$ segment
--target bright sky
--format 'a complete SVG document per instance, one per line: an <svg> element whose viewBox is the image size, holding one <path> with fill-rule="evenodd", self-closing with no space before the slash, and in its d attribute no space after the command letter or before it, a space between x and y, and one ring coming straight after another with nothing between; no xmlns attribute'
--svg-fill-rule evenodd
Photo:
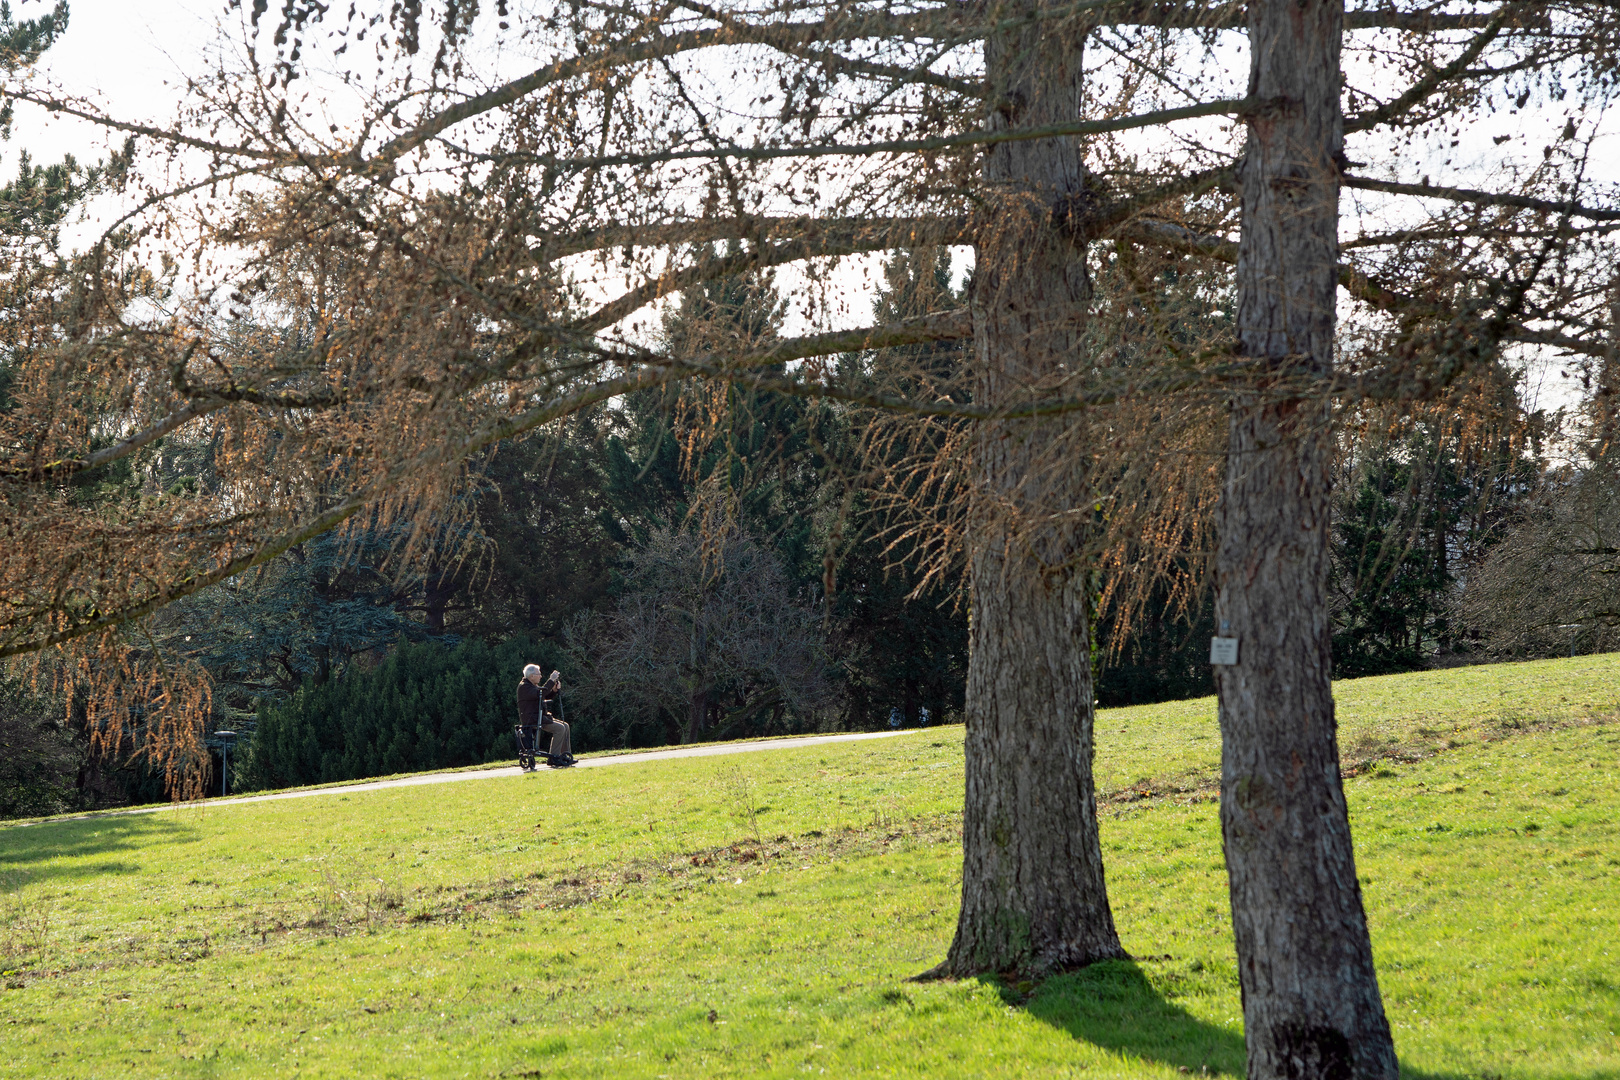
<svg viewBox="0 0 1620 1080"><path fill-rule="evenodd" d="M104 108L123 118L163 122L174 110L184 69L201 63L205 48L218 41L220 28L240 26L241 12L225 10L224 0L72 0L68 32L43 58L40 68L69 93L98 96ZM1538 158L1543 144L1554 140L1566 117L1564 107L1554 104L1539 108L1533 103L1529 110L1488 115L1470 128L1460 149L1447 146L1444 136L1397 159L1388 154L1350 154L1377 158L1361 171L1384 176L1393 160L1400 179L1415 181L1428 172L1436 183L1488 184L1489 162L1501 162L1506 153L1525 161ZM21 105L10 144L0 146L0 175L11 172L20 149L27 148L36 161L50 161L70 152L87 162L104 156L112 139L93 125ZM1612 135L1598 142L1591 175L1604 178L1620 177L1620 138ZM850 318L865 320L863 293L878 264L865 259L863 267L853 268ZM1563 403L1571 380L1560 380L1555 364L1538 374L1542 404ZM17 19L36 17L50 9L53 0L12 0ZM1219 60L1234 70L1234 86L1244 60L1235 52L1226 57L1224 49ZM93 235L98 229L93 219L70 237ZM1357 81L1377 79L1376 73L1353 73ZM504 66L516 57L493 58L492 67ZM791 295L792 273L784 272L782 282ZM114 209L111 204L94 210L92 219ZM1343 206L1347 216L1354 211L1350 197ZM797 333L807 327L794 325L788 331Z"/></svg>
<svg viewBox="0 0 1620 1080"><path fill-rule="evenodd" d="M214 36L224 3L184 0L71 0L68 31L43 57L38 68L73 93L97 95L121 114L159 120L172 111L177 95L174 86L186 61L194 59ZM19 148L27 148L38 162L55 159L69 152L87 161L103 156L109 140L90 124L24 106L18 109L11 145L5 147L2 168L9 173ZM20 21L40 16L54 7L54 0L13 0L13 16Z"/></svg>

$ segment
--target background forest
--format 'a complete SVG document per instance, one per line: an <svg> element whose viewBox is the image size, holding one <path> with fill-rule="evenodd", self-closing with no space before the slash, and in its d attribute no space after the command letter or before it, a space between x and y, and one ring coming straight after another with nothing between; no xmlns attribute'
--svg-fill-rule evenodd
<svg viewBox="0 0 1620 1080"><path fill-rule="evenodd" d="M496 441L476 452L453 499L424 503L435 513L315 535L245 573L191 594L140 622L135 647L206 671L211 697L207 742L217 785L226 731L237 733L233 786L260 788L506 759L513 683L525 661L562 670L579 748L625 747L814 730L853 730L960 721L967 670L969 602L959 544L947 558L927 534L927 485L908 493L907 515L873 498L872 412L852 403L868 388L959 382L969 344L959 337L845 354L829 362L845 400L787 395L741 381L670 381L581 408L525 436ZM1613 462L1611 359L1581 411L1547 415L1510 401L1495 427L1438 411L1386 430L1347 409L1336 432L1330 594L1334 673L1345 676L1613 649L1620 610L1613 571L1620 521ZM0 684L0 817L165 798L173 779L144 765L136 705L129 738L96 744L97 720L26 678ZM0 233L11 255L0 306L18 313L59 294L39 340L22 317L0 321L0 410L13 410L13 376L55 345L56 327L73 325L74 277L88 256L65 251L58 232L89 199L127 180L129 145L100 164L21 162L0 196ZM1214 632L1211 593L1181 586L1208 577L1204 565L1166 575L1164 566L1143 569L1145 603L1106 605L1091 645L1097 702L1106 707L1213 693L1205 641ZM95 464L113 441L90 422L87 455L61 484L68 508L114 521L185 510L227 491L228 426L171 435ZM733 275L699 274L659 316L656 351L701 372L705 356L760 353L782 338L787 303L768 267ZM1233 285L1190 284L1173 265L1140 272L1130 245L1114 241L1089 251L1098 312L1200 311L1204 325L1171 329L1186 345L1230 329ZM887 250L871 314L876 325L897 325L967 305L966 250L944 244ZM316 317L283 281L281 321L259 325L245 308L226 334L244 357L311 349ZM23 72L55 41L67 18L64 6L25 23L0 14L0 66ZM751 265L745 245L734 239L688 245L694 265ZM148 269L126 273L122 303L149 301L173 286ZM339 469L299 493L310 508L339 503L350 478ZM1116 563L1092 572L1091 595L1112 596L1134 569ZM95 257L119 256L132 236L112 231ZM790 372L780 363L750 369L764 380ZM1195 543L1179 560L1208 560L1212 554ZM404 550L448 553L428 560L398 557ZM1181 524L1207 540L1207 520ZM111 416L124 404L92 401Z"/></svg>
<svg viewBox="0 0 1620 1080"><path fill-rule="evenodd" d="M960 722L967 660L967 604L959 566L940 567L855 487L859 415L844 406L731 387L725 403L692 400L675 390L646 390L575 415L563 426L493 446L475 462L465 498L470 557L400 576L388 565L408 526L313 538L254 572L214 586L164 610L150 628L160 645L203 664L214 681L214 730L236 732L230 786L245 791L508 759L513 687L524 662L563 671L567 714L582 750L795 733ZM1586 415L1536 415L1493 446L1465 446L1445 430L1341 441L1334 509L1332 578L1334 671L1344 677L1614 649L1613 608L1603 591L1616 509L1604 466L1609 442ZM11 682L0 699L0 814L18 816L165 798L164 780L138 762L98 756L56 703ZM1104 708L1212 694L1206 639L1212 632L1209 595L1181 604L1167 593L1123 624L1105 619L1093 658ZM768 343L781 325L782 298L767 274L692 289L663 322L669 348L695 347L719 334ZM171 439L111 467L77 474L74 488L85 505L180 497L210 484L213 447ZM947 249L918 249L891 258L875 306L878 320L908 317L961 301ZM942 368L960 363L960 342L903 347ZM209 734L216 784L226 741ZM849 354L840 361L855 376L872 358ZM1561 587L1528 586L1552 568Z"/></svg>

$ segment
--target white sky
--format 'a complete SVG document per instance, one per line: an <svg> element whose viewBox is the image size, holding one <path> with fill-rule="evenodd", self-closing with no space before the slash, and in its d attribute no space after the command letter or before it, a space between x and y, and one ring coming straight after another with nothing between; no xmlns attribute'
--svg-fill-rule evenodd
<svg viewBox="0 0 1620 1080"><path fill-rule="evenodd" d="M164 121L175 109L184 69L202 64L205 47L218 41L221 26L240 26L241 12L226 12L223 0L72 0L68 32L43 58L39 69L70 93L97 97L105 109L125 119ZM1490 113L1471 125L1460 148L1451 148L1444 136L1396 156L1358 139L1351 140L1350 157L1368 161L1362 172L1417 182L1426 173L1438 184L1486 186L1489 172L1509 154L1526 162L1539 157L1543 145L1554 140L1567 115L1564 105L1531 106L1527 111ZM25 147L37 162L57 160L67 152L88 163L104 156L109 146L122 141L93 125L20 104L10 144L0 145L0 177L13 171L18 153ZM1560 379L1556 363L1534 372L1530 389L1544 406L1572 402L1575 380ZM847 319L864 321L867 284L877 279L878 260L865 258L851 268ZM1605 179L1620 178L1620 141L1613 118L1605 123L1610 133L1599 141L1590 175ZM14 17L27 20L51 9L52 0L13 0ZM70 241L97 233L96 220L118 209L110 203L92 208L91 219L68 235ZM1217 56L1237 86L1244 62L1234 49L1229 58L1224 49ZM786 269L778 279L791 297L796 276ZM1355 82L1378 80L1378 73L1350 69ZM492 57L492 67L505 67L517 57ZM788 332L806 330L803 320L795 318ZM1352 193L1347 192L1344 213L1353 214ZM276 4L266 17L276 18Z"/></svg>
<svg viewBox="0 0 1620 1080"><path fill-rule="evenodd" d="M174 87L187 60L197 57L214 36L224 3L189 0L71 0L68 31L43 57L37 68L73 93L98 95L108 107L130 117L161 119L171 113L178 95ZM27 105L18 107L13 136L0 157L0 171L11 172L19 149L27 148L38 162L58 159L66 152L85 160L103 157L109 141L101 130L85 122L48 114ZM52 9L55 0L12 0L14 18L20 21L40 16Z"/></svg>

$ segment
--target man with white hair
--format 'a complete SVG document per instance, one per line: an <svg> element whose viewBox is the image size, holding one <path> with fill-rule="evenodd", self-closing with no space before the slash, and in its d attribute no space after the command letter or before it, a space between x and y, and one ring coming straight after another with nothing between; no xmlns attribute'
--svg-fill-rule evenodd
<svg viewBox="0 0 1620 1080"><path fill-rule="evenodd" d="M557 702L560 691L560 672L554 671L542 687L543 670L536 664L525 665L517 693L521 747L526 752L532 754L536 748L538 731L545 730L552 735L550 751L547 755L548 763L552 768L565 767L575 764L571 751L569 726L560 719Z"/></svg>

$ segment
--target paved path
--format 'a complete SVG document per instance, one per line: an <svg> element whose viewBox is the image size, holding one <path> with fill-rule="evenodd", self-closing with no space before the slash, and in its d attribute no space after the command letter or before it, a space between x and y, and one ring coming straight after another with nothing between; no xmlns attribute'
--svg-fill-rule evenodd
<svg viewBox="0 0 1620 1080"><path fill-rule="evenodd" d="M254 803L427 785L473 780L517 777L524 774L517 766L418 775L400 778L248 796L206 799L196 803L160 804L124 810L58 817L11 826L18 827L68 820L161 812L177 808L228 807ZM687 746L672 749L580 759L575 768L602 767L672 759L717 756L894 737L907 731L882 732L772 739L733 743ZM536 770L537 776L554 770L543 767Z"/></svg>

